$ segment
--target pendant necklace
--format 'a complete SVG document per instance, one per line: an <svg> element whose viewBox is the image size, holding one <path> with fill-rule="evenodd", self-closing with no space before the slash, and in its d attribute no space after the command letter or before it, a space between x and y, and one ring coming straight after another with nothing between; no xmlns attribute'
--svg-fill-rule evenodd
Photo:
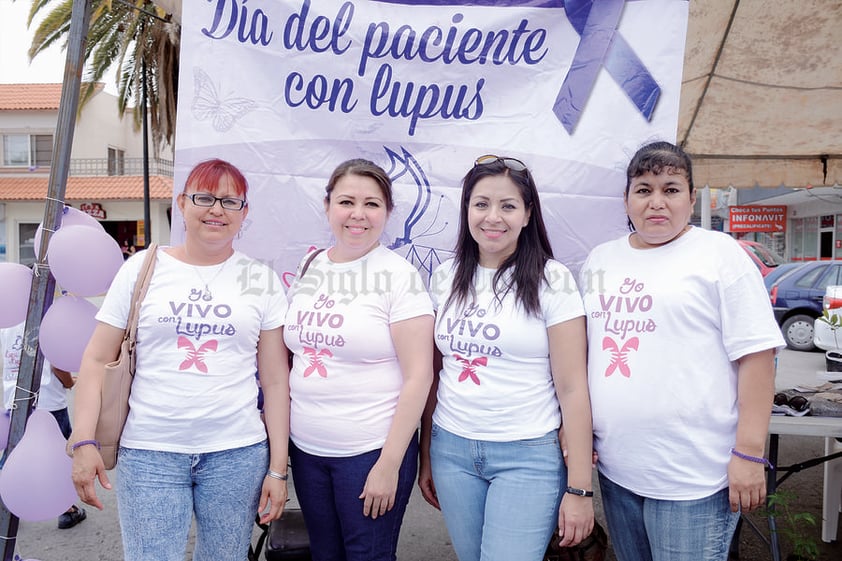
<svg viewBox="0 0 842 561"><path fill-rule="evenodd" d="M201 300L208 302L213 299L213 295L209 287L223 271L230 257L224 261L210 280L207 282L200 272L197 266L193 265L194 270L204 286L201 295Z"/></svg>

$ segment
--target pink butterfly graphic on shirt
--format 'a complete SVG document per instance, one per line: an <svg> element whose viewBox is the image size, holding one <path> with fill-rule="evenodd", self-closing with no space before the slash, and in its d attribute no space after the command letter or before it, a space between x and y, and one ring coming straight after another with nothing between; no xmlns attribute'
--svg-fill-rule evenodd
<svg viewBox="0 0 842 561"><path fill-rule="evenodd" d="M459 376L458 381L462 382L469 378L477 385L480 385L480 381L477 375L476 370L478 366L487 366L488 358L484 356L471 360L464 358L457 354L453 354L454 358L462 364L463 369Z"/></svg>
<svg viewBox="0 0 842 561"><path fill-rule="evenodd" d="M632 337L621 346L620 348L614 340L606 336L603 340L602 350L611 350L611 363L605 371L605 377L609 377L618 369L623 376L628 378L631 374L630 370L627 364L627 353L631 350L638 350L639 342L638 337Z"/></svg>
<svg viewBox="0 0 842 561"><path fill-rule="evenodd" d="M332 357L333 355L329 349L322 349L317 352L315 348L305 347L303 349L304 354L309 358L310 364L304 371L303 376L307 377L314 372L317 372L320 377L325 378L327 377L327 371L321 360L321 357Z"/></svg>
<svg viewBox="0 0 842 561"><path fill-rule="evenodd" d="M177 343L178 349L187 349L187 354L185 360L179 365L179 370L186 370L193 366L202 373L208 373L208 368L204 361L205 355L208 351L216 352L218 345L218 340L211 340L201 344L197 349L185 336L180 336Z"/></svg>

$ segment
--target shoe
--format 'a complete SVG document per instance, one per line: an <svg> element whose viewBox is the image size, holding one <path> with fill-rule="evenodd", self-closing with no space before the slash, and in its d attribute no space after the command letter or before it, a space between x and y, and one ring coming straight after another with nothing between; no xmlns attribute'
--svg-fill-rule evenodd
<svg viewBox="0 0 842 561"><path fill-rule="evenodd" d="M73 505L68 511L60 515L58 519L58 529L69 529L86 519L86 513L84 509L75 505Z"/></svg>

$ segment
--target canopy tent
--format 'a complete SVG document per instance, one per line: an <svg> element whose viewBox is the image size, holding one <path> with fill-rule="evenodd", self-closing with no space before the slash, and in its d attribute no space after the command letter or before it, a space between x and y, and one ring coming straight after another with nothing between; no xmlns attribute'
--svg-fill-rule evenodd
<svg viewBox="0 0 842 561"><path fill-rule="evenodd" d="M779 187L831 186L842 184L842 49L838 35L842 17L842 3L837 0L806 0L779 2L764 0L692 0L690 9L677 140L694 157L696 185L715 187ZM181 20L181 0L156 0L157 4Z"/></svg>

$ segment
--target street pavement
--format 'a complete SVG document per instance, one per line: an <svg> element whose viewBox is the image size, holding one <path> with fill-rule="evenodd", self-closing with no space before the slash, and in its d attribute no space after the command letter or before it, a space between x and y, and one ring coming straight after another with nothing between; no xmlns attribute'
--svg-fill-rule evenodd
<svg viewBox="0 0 842 561"><path fill-rule="evenodd" d="M106 508L102 512L86 506L88 518L76 527L66 530L57 530L55 520L39 523L20 521L16 551L21 560L56 561L122 561L122 552L115 493L99 490ZM404 522L398 549L398 561L458 561L453 551L440 513L424 501L416 487L411 499ZM822 467L814 467L794 475L782 486L796 494L791 505L796 512L807 512L816 517L817 525L807 529L807 536L815 540L819 547L819 561L842 561L842 541L826 544L821 541ZM778 389L787 389L799 384L815 385L821 382L816 373L824 369L823 353L807 353L785 350L779 356L777 382ZM822 455L824 442L822 438L782 436L780 440L780 465L790 464ZM771 558L766 546L755 532L746 526L740 537L740 558L749 561L764 561ZM595 504L598 520L604 521L598 489ZM752 520L765 531L764 521L758 514L751 514ZM186 560L192 557L192 536ZM786 553L792 549L785 543L782 550ZM615 561L613 554L610 550L607 561ZM842 530L840 526L838 537L842 540Z"/></svg>

